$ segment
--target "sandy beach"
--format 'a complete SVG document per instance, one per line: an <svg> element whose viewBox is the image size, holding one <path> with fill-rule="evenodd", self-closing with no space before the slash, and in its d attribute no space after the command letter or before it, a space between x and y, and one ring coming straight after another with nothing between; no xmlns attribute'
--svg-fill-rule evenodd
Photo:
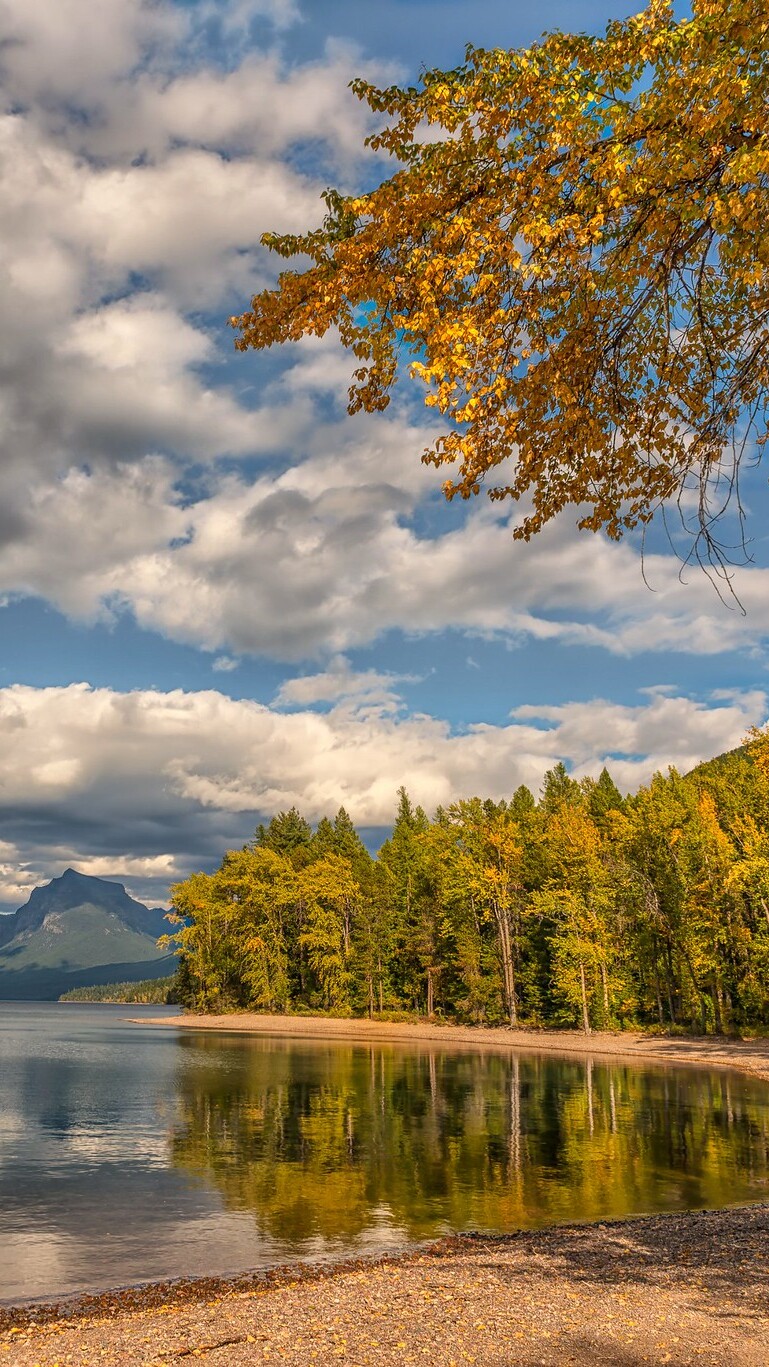
<svg viewBox="0 0 769 1367"><path fill-rule="evenodd" d="M159 1017L143 1017L136 1023L176 1029L231 1031L319 1039L344 1039L353 1042L389 1042L401 1045L431 1043L458 1048L513 1050L523 1052L544 1052L556 1055L610 1057L630 1061L736 1069L769 1080L769 1039L741 1040L724 1037L680 1037L648 1035L637 1032L595 1032L588 1036L579 1031L546 1031L431 1024L424 1022L382 1022L375 1020L320 1017L264 1015L247 1013L205 1016L193 1014Z"/></svg>

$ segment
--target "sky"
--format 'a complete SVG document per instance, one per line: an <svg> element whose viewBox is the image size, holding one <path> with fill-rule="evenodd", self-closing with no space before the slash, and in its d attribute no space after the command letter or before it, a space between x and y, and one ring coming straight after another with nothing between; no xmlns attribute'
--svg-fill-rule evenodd
<svg viewBox="0 0 769 1367"><path fill-rule="evenodd" d="M538 792L545 770L561 759L577 777L608 767L627 792L670 763L682 769L732 746L767 717L769 610L765 472L747 484L754 563L738 575L740 606L722 602L702 573L682 568L663 536L651 538L642 571L639 543L612 544L562 518L528 546L512 542L515 508L478 499L460 507L442 500L440 474L419 463L436 421L406 378L385 414L346 416L351 362L332 335L261 354L238 355L227 319L275 277L276 263L259 244L265 230L301 230L320 221L324 187L363 188L382 170L362 145L372 118L347 89L352 77L415 81L423 68L457 65L467 44L514 47L555 26L598 30L637 7L618 0L379 0L376 5L353 0L0 0L0 152L3 189L0 210L0 906L10 910L67 866L122 881L143 901L166 903L170 884L248 840L258 822L295 803L312 822L344 805L374 845L390 824L401 783L429 810L463 795L509 796L521 782Z"/></svg>

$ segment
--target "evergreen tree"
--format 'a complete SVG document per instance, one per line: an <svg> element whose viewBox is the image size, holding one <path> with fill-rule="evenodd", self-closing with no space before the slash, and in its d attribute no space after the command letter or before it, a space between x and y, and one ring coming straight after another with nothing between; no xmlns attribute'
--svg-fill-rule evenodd
<svg viewBox="0 0 769 1367"><path fill-rule="evenodd" d="M253 843L256 846L270 849L277 854L288 857L296 867L301 867L307 862L313 837L312 827L294 806L287 812L280 812L272 819L267 827L262 824L258 826Z"/></svg>
<svg viewBox="0 0 769 1367"><path fill-rule="evenodd" d="M624 801L620 792L610 775L604 766L597 780L585 779L581 785L587 801L587 807L590 817L603 832L608 829L611 812L622 812L624 808Z"/></svg>
<svg viewBox="0 0 769 1367"><path fill-rule="evenodd" d="M571 778L562 762L558 762L554 767L545 774L541 792L540 805L543 811L548 815L554 813L564 804L580 805L583 801L583 793L580 784Z"/></svg>
<svg viewBox="0 0 769 1367"><path fill-rule="evenodd" d="M436 936L433 872L424 838L429 828L427 817L420 807L414 808L405 789L401 788L398 794L399 801L392 835L381 848L378 858L390 876L390 886L393 939L390 979L397 998L413 1010L428 1010L433 1003L435 985L432 960Z"/></svg>

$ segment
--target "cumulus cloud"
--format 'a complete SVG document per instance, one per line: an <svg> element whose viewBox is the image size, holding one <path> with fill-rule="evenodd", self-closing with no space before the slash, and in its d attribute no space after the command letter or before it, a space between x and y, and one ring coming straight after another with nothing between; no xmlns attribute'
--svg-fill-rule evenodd
<svg viewBox="0 0 769 1367"><path fill-rule="evenodd" d="M11 593L43 593L67 612L94 617L105 613L109 601L144 602L146 576L189 532L178 503L189 496L188 470L197 463L292 451L314 426L311 401L295 393L262 404L246 382L237 396L217 368L231 353L231 337L223 334L224 299L232 290L243 299L266 277L260 236L267 227L297 228L318 214L325 169L362 141L364 115L346 87L356 59L341 48L297 69L277 57L231 46L232 62L214 60L201 37L218 22L227 41L262 16L281 30L298 18L290 0L245 0L222 15L214 5L183 6L147 0L104 0L97 13L83 0L32 0L21 8L0 0L0 163L3 180L0 222L6 266L0 276L0 541L3 581ZM311 175L296 169L284 154L309 138L315 146ZM223 505L208 506L198 479L195 492L208 529L220 521ZM187 480L183 497L174 485Z"/></svg>
<svg viewBox="0 0 769 1367"><path fill-rule="evenodd" d="M135 272L164 287L184 308L216 307L233 290L245 298L268 278L264 253L259 248L261 234L269 228L281 231L298 230L319 217L319 186L282 163L261 157L229 159L220 152L194 146L171 150L160 163L91 170L82 183L80 201L71 217L71 231L106 280L124 281Z"/></svg>
<svg viewBox="0 0 769 1367"><path fill-rule="evenodd" d="M177 487L173 463L159 457L72 472L27 493L16 523L6 504L6 545L0 548L0 590L42 594L67 613L90 618L129 610L142 627L214 652L262 654L289 661L317 658L369 644L392 629L422 635L454 629L521 642L532 640L597 647L622 656L661 650L713 655L747 646L769 631L769 571L753 568L737 580L746 615L724 607L703 575L682 586L673 556L647 556L645 570L657 589L652 595L642 579L637 549L581 535L564 522L545 531L529 546L512 542L514 516L479 504L460 523L426 531L420 526L424 472L411 481L410 453L424 435L403 415L382 423L370 418L325 426L304 459L277 476L214 472L192 494Z"/></svg>
<svg viewBox="0 0 769 1367"><path fill-rule="evenodd" d="M5 42L0 53L0 228L9 265L0 280L0 592L40 594L68 614L91 619L126 611L148 630L225 655L251 652L293 661L324 658L369 643L391 630L434 634L448 629L582 645L628 654L662 648L714 654L753 643L769 632L769 571L749 568L736 583L748 616L724 609L704 579L681 586L673 556L648 556L645 570L656 591L651 598L641 578L637 548L578 535L564 521L527 546L512 545L510 511L481 506L434 515L436 476L417 459L435 431L402 400L384 417L339 418L352 362L332 336L285 349L276 368L249 356L224 369L231 339L222 329L225 300L246 299L273 271L259 243L265 228L297 229L317 219L328 167L355 184L368 115L346 88L356 71L386 79L394 73L367 65L351 49L331 44L321 58L292 67L277 45L258 51L250 37L255 19L267 20L278 34L301 19L293 0L244 0L226 7L133 0L75 0L0 1ZM218 56L203 41L215 28L221 37Z"/></svg>
<svg viewBox="0 0 769 1367"><path fill-rule="evenodd" d="M244 299L273 272L259 241L266 228L296 229L321 216L320 194L330 168L363 142L364 116L346 86L355 69L354 55L337 50L301 68L287 67L277 55L248 51L231 65L216 63L196 36L211 27L216 6L105 0L96 13L84 0L35 0L21 7L0 0L4 42L0 54L0 162L4 187L0 216L6 266L0 278L0 439L4 452L3 481L20 464L27 475L59 475L70 466L170 451L182 462L263 449L263 431L279 414L252 416L253 399L236 400L214 367L230 353L231 338L223 335L224 299ZM225 31L262 14L283 26L297 18L294 5L277 0L250 0L220 15ZM286 154L308 139L317 145L306 174ZM216 349L200 312L212 308ZM278 431L277 438L291 440L291 421Z"/></svg>
<svg viewBox="0 0 769 1367"><path fill-rule="evenodd" d="M306 138L326 143L333 154L335 139L359 153L367 116L346 86L362 69L381 76L394 75L392 66L364 62L353 46L331 42L323 59L292 69L276 53L255 50L251 34L255 19L266 19L278 34L302 18L296 0L230 0L226 7L212 0L186 5L167 0L101 0L97 10L86 0L31 0L23 6L0 0L0 19L4 40L0 58L0 88L8 106L22 109L32 122L51 131L57 139L101 156L157 156L175 142L191 142L251 152L262 141L268 153Z"/></svg>
<svg viewBox="0 0 769 1367"><path fill-rule="evenodd" d="M97 7L84 0L29 0L21 6L13 0L0 0L0 25L4 37L0 66L4 90L13 102L45 103L70 102L76 110L103 97L117 80L131 73L150 52L168 53L183 35L184 13L171 4L154 4L149 0L102 0Z"/></svg>
<svg viewBox="0 0 769 1367"><path fill-rule="evenodd" d="M123 161L141 154L155 161L176 145L194 145L230 155L276 157L299 145L314 144L328 165L349 179L351 168L365 156L364 139L373 126L369 111L347 89L352 77L369 74L380 80L395 77L396 69L364 61L353 47L330 43L323 58L292 69L275 53L248 52L234 69L220 69L210 66L165 77L147 72L124 86L113 98L106 118L88 134L90 148Z"/></svg>
<svg viewBox="0 0 769 1367"><path fill-rule="evenodd" d="M387 710L399 710L402 705L401 700L395 689L398 683L415 681L414 677L373 670L357 671L352 668L348 659L341 655L332 659L324 671L313 674L299 675L282 683L274 700L275 706L310 706L320 703L338 703L345 701L353 703L359 715L362 705Z"/></svg>
<svg viewBox="0 0 769 1367"><path fill-rule="evenodd" d="M610 767L617 783L628 792L655 772L671 765L685 773L702 760L739 745L750 726L762 723L766 713L767 695L761 690L716 690L706 701L672 695L665 690L644 690L649 700L633 707L598 698L552 706L527 703L510 712L515 724L539 723L543 737L557 737L557 743L578 776L595 771L597 752Z"/></svg>
<svg viewBox="0 0 769 1367"><path fill-rule="evenodd" d="M475 725L458 734L440 719L394 712L388 694L375 704L376 687L371 679L355 697L346 696L323 715L304 707L287 713L211 690L193 693L143 690L126 694L81 684L41 689L18 685L0 690L0 815L6 840L0 850L0 898L13 902L17 889L61 872L66 865L121 878L144 900L163 901L170 882L195 868L213 866L225 848L247 840L257 821L296 804L313 822L344 805L361 827L381 828L391 821L400 784L429 810L470 794L508 797L521 782L538 791L545 770L563 759L578 777L608 764L621 787L630 789L670 762L685 770L704 758L738 744L749 726L764 720L767 700L762 692L735 693L716 702L658 694L632 706L596 702L518 708L506 725Z"/></svg>

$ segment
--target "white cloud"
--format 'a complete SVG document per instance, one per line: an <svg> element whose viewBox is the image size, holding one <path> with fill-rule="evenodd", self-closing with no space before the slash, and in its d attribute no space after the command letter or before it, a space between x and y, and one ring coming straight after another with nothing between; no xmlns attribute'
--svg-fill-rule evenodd
<svg viewBox="0 0 769 1367"><path fill-rule="evenodd" d="M78 871L89 876L119 881L132 880L172 881L176 875L176 864L173 854L164 854L145 857L132 857L120 856L117 863L115 857L80 855L78 861Z"/></svg>
<svg viewBox="0 0 769 1367"><path fill-rule="evenodd" d="M649 696L648 701L633 707L598 698L578 703L570 702L555 706L533 704L516 707L510 714L515 723L547 723L540 733L544 750L549 753L553 736L577 774L596 772L597 755L608 764L617 783L629 791L648 779L651 773L673 765L685 773L702 760L740 745L749 727L764 722L768 697L763 690L716 690L705 702L669 694L667 688L639 690Z"/></svg>
<svg viewBox="0 0 769 1367"><path fill-rule="evenodd" d="M658 695L634 707L596 701L551 708L521 707L507 725L477 725L458 735L437 718L393 713L388 696L377 706L364 688L356 703L347 697L322 715L306 709L286 714L251 701L234 700L212 690L197 693L141 691L126 694L80 685L40 689L17 685L0 690L0 813L6 838L0 853L0 890L52 876L68 864L127 880L135 895L162 901L168 883L194 868L215 863L228 845L243 843L258 819L295 804L313 821L344 805L361 826L385 826L391 821L400 784L429 810L465 795L509 796L521 782L538 791L545 770L562 758L579 775L598 772L605 761L622 788L633 787L670 762L685 770L704 758L737 745L750 725L765 720L767 700L763 692L746 692L719 703ZM20 884L18 866L26 868Z"/></svg>
<svg viewBox="0 0 769 1367"><path fill-rule="evenodd" d="M398 683L415 681L413 677L373 670L355 671L345 657L340 655L330 661L327 669L319 673L298 676L283 682L274 700L275 706L311 706L316 703L349 701L354 704L359 716L362 705L388 710L398 710L402 704L395 687Z"/></svg>
<svg viewBox="0 0 769 1367"><path fill-rule="evenodd" d="M22 7L0 0L0 170L3 182L0 216L5 268L0 279L0 436L4 457L0 481L0 504L13 510L29 482L59 477L73 467L143 459L156 452L172 453L179 463L261 451L292 440L307 404L263 409L256 419L221 379L215 363L232 358L232 335L225 330L226 301L243 300L268 277L260 236L268 228L295 229L319 217L329 164L345 160L365 134L365 114L346 86L357 65L352 53L331 49L325 58L291 70L275 56L248 52L229 70L215 69L199 38L211 20L234 32L261 14L283 27L296 19L295 5L278 0L248 0L221 13L217 5L184 6L147 0L104 0L96 9L84 0L32 0ZM316 144L310 176L291 167L285 151L308 137ZM243 362L244 390L259 385L257 366ZM206 307L213 309L213 334L200 319Z"/></svg>
<svg viewBox="0 0 769 1367"><path fill-rule="evenodd" d="M184 30L184 11L172 4L155 4L150 0L102 0L95 6L88 0L26 0L22 5L13 0L0 0L0 26L4 39L0 62L3 86L14 102L38 102L71 101L75 108L87 107L98 97L105 95L115 81L129 74L150 51L168 52L172 43L180 41Z"/></svg>
<svg viewBox="0 0 769 1367"><path fill-rule="evenodd" d="M222 387L217 389L197 371L212 349L208 337L181 317L162 297L142 295L83 313L62 336L55 352L65 363L60 372L57 398L60 412L75 437L82 455L94 453L104 461L117 455L136 460L149 449L183 453L187 460L208 459L230 453L245 454L256 447L254 418Z"/></svg>
<svg viewBox="0 0 769 1367"><path fill-rule="evenodd" d="M173 491L173 474L167 462L151 457L141 465L117 465L110 471L71 470L62 480L39 484L27 494L27 524L22 535L8 536L0 549L0 579L15 592L36 593L56 603L62 610L79 619L110 615L105 587L116 563L152 554L159 542L164 544L187 533L187 518Z"/></svg>
<svg viewBox="0 0 769 1367"><path fill-rule="evenodd" d="M394 67L364 61L353 46L331 42L323 59L296 67L285 66L275 52L255 52L249 31L255 19L266 18L280 32L302 18L295 0L229 0L226 6L212 0L185 6L165 0L102 0L96 9L88 0L30 0L21 7L12 0L0 0L0 25L4 40L0 58L0 91L9 107L23 107L26 117L61 140L100 156L156 156L178 141L252 152L259 144L268 155L306 138L359 153L370 116L347 88L352 77L367 72L382 78L395 76ZM227 53L227 66L218 67L208 54L206 38L212 28L218 30Z"/></svg>
<svg viewBox="0 0 769 1367"><path fill-rule="evenodd" d="M187 308L221 307L221 300L234 290L247 301L252 289L267 281L264 266L259 272L257 262L267 255L258 249L261 236L267 229L295 231L320 218L319 186L279 162L258 156L232 160L215 151L193 146L170 151L160 163L90 171L83 179L79 202L69 215L72 233L106 280L125 281L133 271L159 283Z"/></svg>
<svg viewBox="0 0 769 1367"><path fill-rule="evenodd" d="M511 540L515 514L477 503L460 522L441 508L442 531L422 527L423 494L431 475L414 461L427 436L397 408L389 418L366 417L329 423L311 407L287 412L299 445L296 464L276 475L211 471L188 490L177 486L175 464L160 457L129 460L131 422L163 424L162 409L184 411L190 447L206 456L219 433L232 449L252 439L268 445L285 436L276 389L267 398L268 408L246 420L218 393L207 400L177 377L164 382L162 359L154 386L147 366L148 403L141 408L142 383L122 358L141 346L133 327L138 304L109 306L99 328L82 334L84 349L114 365L124 390L119 408L115 389L109 412L95 398L78 419L111 430L112 468L74 469L57 480L18 486L18 504L6 497L4 546L0 546L0 591L40 593L68 613L90 619L126 609L145 629L225 655L251 653L295 661L325 657L366 645L393 629L422 635L453 629L475 634L594 647L624 656L663 650L708 655L747 647L769 634L769 570L750 568L737 579L747 615L725 608L702 575L683 587L674 556L647 556L645 570L657 591L646 588L635 548L581 535L563 519L526 546ZM149 303L159 355L169 320L161 304ZM192 331L176 339L180 352L193 359L207 344ZM309 352L308 367L318 374L318 354Z"/></svg>
<svg viewBox="0 0 769 1367"><path fill-rule="evenodd" d="M348 90L352 77L369 74L379 80L393 79L397 74L394 68L365 61L355 49L332 43L323 58L292 69L285 66L276 53L249 52L234 70L218 70L209 66L168 76L150 73L119 89L103 122L89 133L89 145L96 151L123 160L141 153L152 159L160 158L174 145L194 145L241 156L272 158L284 154L295 145L312 143L327 163L349 178L351 167L367 157L363 139L373 126L371 112Z"/></svg>

